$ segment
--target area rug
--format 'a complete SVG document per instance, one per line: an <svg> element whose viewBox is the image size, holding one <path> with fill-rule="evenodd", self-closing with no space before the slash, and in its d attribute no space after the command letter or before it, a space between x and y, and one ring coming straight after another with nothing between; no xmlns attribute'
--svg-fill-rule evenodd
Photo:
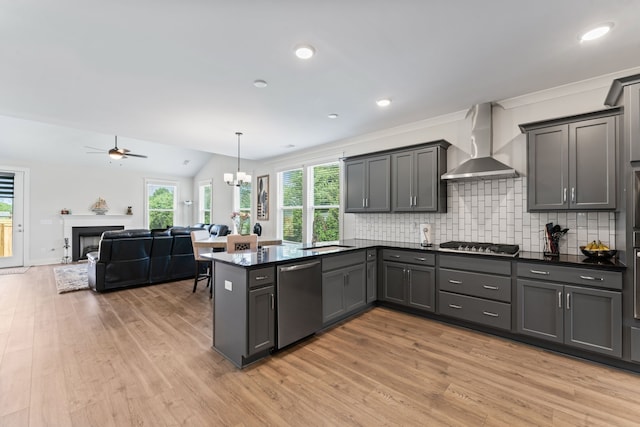
<svg viewBox="0 0 640 427"><path fill-rule="evenodd" d="M28 271L29 267L28 266L26 267L17 267L1 268L0 271L0 275L18 274L22 274Z"/></svg>
<svg viewBox="0 0 640 427"><path fill-rule="evenodd" d="M53 268L58 294L80 290L89 289L87 269L87 265L86 263L80 264L60 266Z"/></svg>

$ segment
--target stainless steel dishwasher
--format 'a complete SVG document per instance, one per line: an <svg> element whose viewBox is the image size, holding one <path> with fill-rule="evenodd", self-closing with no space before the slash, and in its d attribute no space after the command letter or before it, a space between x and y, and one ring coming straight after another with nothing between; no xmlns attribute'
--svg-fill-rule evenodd
<svg viewBox="0 0 640 427"><path fill-rule="evenodd" d="M322 297L321 264L319 260L308 262L282 265L277 268L276 294L277 298L277 347L282 348L290 344L316 332L322 327Z"/></svg>

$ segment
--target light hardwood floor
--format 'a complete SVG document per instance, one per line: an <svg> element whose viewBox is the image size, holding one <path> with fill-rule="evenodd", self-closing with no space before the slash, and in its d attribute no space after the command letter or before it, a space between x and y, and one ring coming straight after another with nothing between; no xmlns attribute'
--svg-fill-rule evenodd
<svg viewBox="0 0 640 427"><path fill-rule="evenodd" d="M191 280L102 294L86 291L57 295L51 266L33 267L25 274L0 276L0 426L163 426L282 425L303 426L326 425L453 425L472 426L573 425L640 426L640 375L547 352L529 346L381 308L374 309L240 372L211 348L211 308L207 290L201 286L193 295Z"/></svg>

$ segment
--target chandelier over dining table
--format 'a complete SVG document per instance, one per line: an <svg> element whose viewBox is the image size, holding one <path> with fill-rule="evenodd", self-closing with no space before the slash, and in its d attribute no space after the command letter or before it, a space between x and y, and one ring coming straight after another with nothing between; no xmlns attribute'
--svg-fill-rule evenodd
<svg viewBox="0 0 640 427"><path fill-rule="evenodd" d="M224 180L228 185L233 186L240 186L246 183L251 183L251 175L240 171L240 136L244 134L241 132L235 132L238 137L238 147L237 166L237 170L234 177L234 173L224 173Z"/></svg>

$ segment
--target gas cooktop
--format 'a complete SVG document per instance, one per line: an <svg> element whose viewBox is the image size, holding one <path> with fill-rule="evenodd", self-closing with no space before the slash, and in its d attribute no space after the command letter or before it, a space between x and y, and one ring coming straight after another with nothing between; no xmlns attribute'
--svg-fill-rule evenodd
<svg viewBox="0 0 640 427"><path fill-rule="evenodd" d="M500 244L490 243L455 241L440 243L439 248L444 251L463 253L470 253L507 256L514 257L518 255L519 251L519 245Z"/></svg>

